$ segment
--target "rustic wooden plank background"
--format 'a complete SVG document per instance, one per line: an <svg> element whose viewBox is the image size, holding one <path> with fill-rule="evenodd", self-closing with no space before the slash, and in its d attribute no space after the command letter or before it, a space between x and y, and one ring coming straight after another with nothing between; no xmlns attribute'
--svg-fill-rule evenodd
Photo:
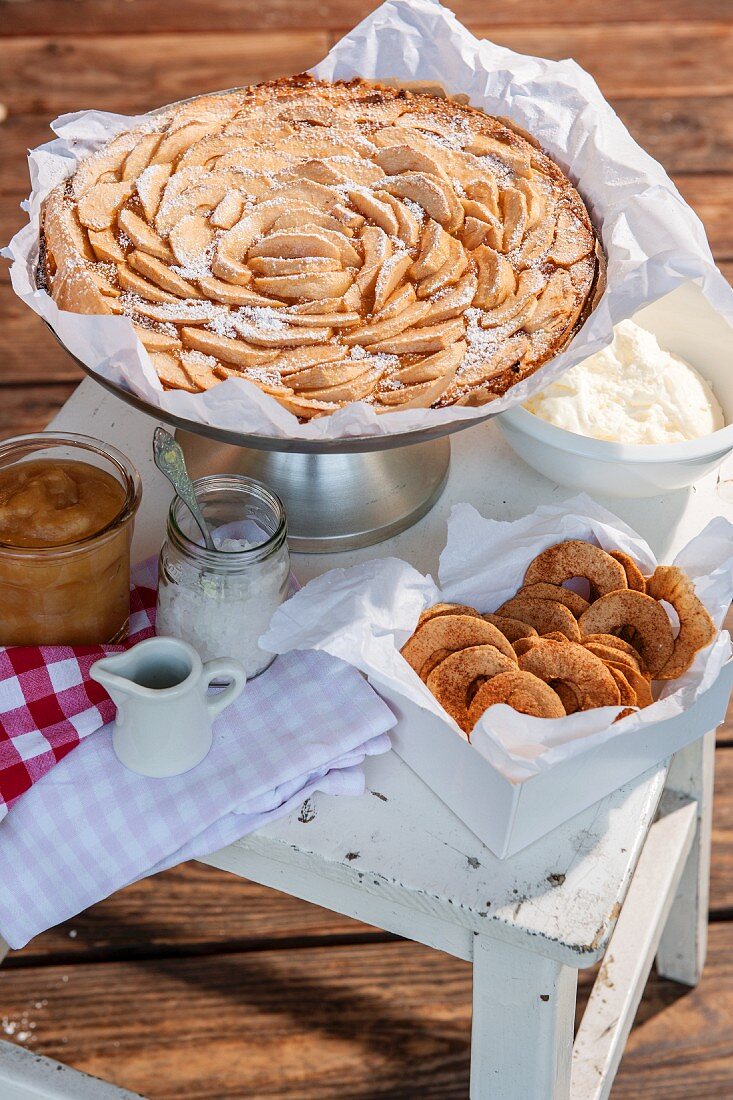
<svg viewBox="0 0 733 1100"><path fill-rule="evenodd" d="M467 965L282 895L192 864L131 887L9 956L0 972L0 1035L149 1095L154 1100L385 1098L455 1100L467 1096L471 977ZM88 107L137 112L184 96L302 70L322 57L334 40L376 5L370 0L175 0L0 0L0 242L4 243L25 219L18 205L28 189L24 150L49 138L48 123L56 114ZM590 71L638 140L666 166L705 224L716 258L729 278L733 275L731 180L733 173L733 10L729 0L523 0L456 0L454 11L474 31L520 51L575 59ZM649 984L613 1096L615 1100L713 1100L733 1092L733 714L718 738L710 956L704 980L694 992L654 978ZM0 437L41 428L78 383L81 374L37 319L4 286L0 287ZM8 284L7 267L0 264L0 282Z"/></svg>

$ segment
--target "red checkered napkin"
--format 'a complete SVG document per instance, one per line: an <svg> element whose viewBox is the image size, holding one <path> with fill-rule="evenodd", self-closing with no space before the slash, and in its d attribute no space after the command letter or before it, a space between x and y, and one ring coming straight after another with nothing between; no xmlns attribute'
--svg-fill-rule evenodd
<svg viewBox="0 0 733 1100"><path fill-rule="evenodd" d="M123 645L72 647L57 646L0 648L0 820L5 816L13 803L84 738L110 721L115 713L114 705L104 689L89 676L90 667L101 657L122 651L154 634L156 592L153 588L134 585L131 590L131 612L129 636Z"/></svg>

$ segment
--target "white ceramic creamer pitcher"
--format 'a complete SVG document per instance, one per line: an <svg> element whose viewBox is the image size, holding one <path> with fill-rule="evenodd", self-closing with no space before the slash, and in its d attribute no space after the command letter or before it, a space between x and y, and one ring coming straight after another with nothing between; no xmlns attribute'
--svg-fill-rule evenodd
<svg viewBox="0 0 733 1100"><path fill-rule="evenodd" d="M184 773L199 764L209 752L212 742L212 722L217 715L240 695L246 685L246 675L242 663L233 659L212 660L204 664L194 648L181 640L169 637L154 637L141 642L127 652L98 660L91 668L90 675L107 690L117 708L113 734L113 746L119 760L129 769L149 777L168 777ZM229 680L229 684L215 695L206 694L213 681Z"/></svg>

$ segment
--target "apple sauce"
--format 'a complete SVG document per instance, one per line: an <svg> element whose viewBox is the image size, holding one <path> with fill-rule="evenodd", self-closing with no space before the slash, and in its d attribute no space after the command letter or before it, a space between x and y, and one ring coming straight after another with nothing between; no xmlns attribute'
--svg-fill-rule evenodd
<svg viewBox="0 0 733 1100"><path fill-rule="evenodd" d="M95 440L51 434L20 438L0 445L0 645L79 645L117 642L125 636L129 617L130 549L134 518L140 498L140 477L121 453Z"/></svg>

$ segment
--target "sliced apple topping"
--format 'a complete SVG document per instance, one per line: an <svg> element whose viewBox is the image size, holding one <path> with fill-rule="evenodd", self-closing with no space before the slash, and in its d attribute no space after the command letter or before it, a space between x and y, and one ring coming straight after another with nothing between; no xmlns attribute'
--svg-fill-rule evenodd
<svg viewBox="0 0 733 1100"><path fill-rule="evenodd" d="M392 338L406 329L422 320L430 312L430 304L423 302L415 302L391 317L373 323L361 328L358 332L345 334L342 338L343 343L352 346L358 345L367 347L380 341Z"/></svg>
<svg viewBox="0 0 733 1100"><path fill-rule="evenodd" d="M148 352L175 352L181 350L181 343L177 336L172 336L156 329L148 328L134 322L133 327L138 337Z"/></svg>
<svg viewBox="0 0 733 1100"><path fill-rule="evenodd" d="M158 164L147 167L135 180L135 187L143 209L144 214L148 222L152 222L158 210L164 190L170 179L171 171L171 164Z"/></svg>
<svg viewBox="0 0 733 1100"><path fill-rule="evenodd" d="M139 136L134 133L125 133L114 139L107 145L81 162L72 180L71 194L77 202L93 187L105 177L111 177L116 181L131 150L135 148Z"/></svg>
<svg viewBox="0 0 733 1100"><path fill-rule="evenodd" d="M234 363L243 368L272 363L277 357L277 352L249 346L245 341L222 336L197 327L184 327L181 331L182 340L186 346L230 363Z"/></svg>
<svg viewBox="0 0 733 1100"><path fill-rule="evenodd" d="M168 263L173 262L174 256L171 249L151 226L148 222L128 208L120 210L118 221L119 228L137 249L146 252L164 262ZM124 254L119 258L124 261Z"/></svg>
<svg viewBox="0 0 733 1100"><path fill-rule="evenodd" d="M139 138L127 157L121 172L121 179L128 180L136 180L149 165L152 157L160 144L162 137L162 133L150 133Z"/></svg>
<svg viewBox="0 0 733 1100"><path fill-rule="evenodd" d="M88 238L97 260L101 262L113 263L124 262L125 254L110 228L100 231L88 230Z"/></svg>
<svg viewBox="0 0 733 1100"><path fill-rule="evenodd" d="M412 256L406 252L397 252L387 259L381 267L375 283L374 296L374 311L377 312L383 308L387 301L400 284L412 263Z"/></svg>
<svg viewBox="0 0 733 1100"><path fill-rule="evenodd" d="M381 188L396 196L409 199L425 210L427 215L442 225L450 232L455 231L462 224L464 217L463 209L450 182L438 177L416 172L407 172L400 175L389 177L379 183Z"/></svg>
<svg viewBox="0 0 733 1100"><path fill-rule="evenodd" d="M560 209L556 223L554 240L548 258L553 262L564 267L568 267L587 256L594 249L594 241L593 234L573 212L567 209Z"/></svg>
<svg viewBox="0 0 733 1100"><path fill-rule="evenodd" d="M441 269L449 258L451 237L438 222L430 220L423 233L419 255L410 269L409 273L411 278L418 280L434 274Z"/></svg>
<svg viewBox="0 0 733 1100"><path fill-rule="evenodd" d="M477 266L478 278L476 293L473 301L476 306L482 309L492 309L501 304L509 295L513 295L516 289L517 281L513 268L507 259L491 247L484 245L474 251L473 256Z"/></svg>
<svg viewBox="0 0 733 1100"><path fill-rule="evenodd" d="M435 325L410 329L392 337L379 341L370 346L372 351L399 355L404 354L420 354L441 351L463 337L465 325L462 318L455 318Z"/></svg>
<svg viewBox="0 0 733 1100"><path fill-rule="evenodd" d="M397 144L383 148L376 154L375 159L386 174L396 175L408 172L427 173L441 178L446 174L436 159L407 144Z"/></svg>
<svg viewBox="0 0 733 1100"><path fill-rule="evenodd" d="M79 201L77 209L79 219L82 225L90 229L99 231L110 228L115 222L120 209L133 193L133 185L128 181L99 183L94 184L86 191Z"/></svg>
<svg viewBox="0 0 733 1100"><path fill-rule="evenodd" d="M371 221L385 233L390 236L399 234L399 221L391 206L387 203L382 201L367 189L361 188L353 188L347 193L352 204L358 212Z"/></svg>

